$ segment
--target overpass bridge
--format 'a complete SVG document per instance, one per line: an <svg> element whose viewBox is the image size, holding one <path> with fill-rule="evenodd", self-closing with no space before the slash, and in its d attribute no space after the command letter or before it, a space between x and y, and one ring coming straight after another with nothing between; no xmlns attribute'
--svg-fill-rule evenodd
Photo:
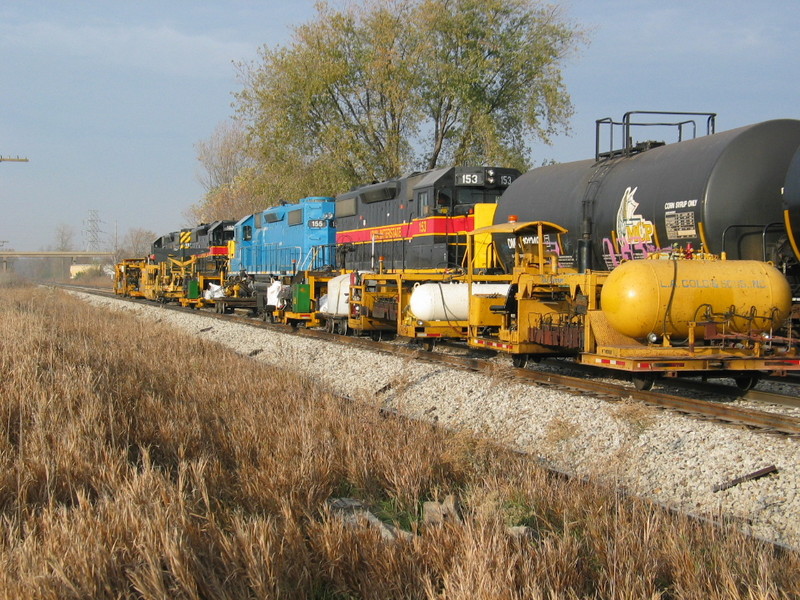
<svg viewBox="0 0 800 600"><path fill-rule="evenodd" d="M115 254L111 252L77 251L45 251L31 252L9 251L0 251L0 259L2 259L2 272L8 272L9 258L71 258L73 264L77 263L78 259L99 257L113 259Z"/></svg>

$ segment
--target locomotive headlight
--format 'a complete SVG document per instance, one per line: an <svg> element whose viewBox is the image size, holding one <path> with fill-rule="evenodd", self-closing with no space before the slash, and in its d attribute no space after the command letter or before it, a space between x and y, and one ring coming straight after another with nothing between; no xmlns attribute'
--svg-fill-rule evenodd
<svg viewBox="0 0 800 600"><path fill-rule="evenodd" d="M494 175L494 171L493 169L489 169L487 170L487 174L489 177L493 177Z"/></svg>

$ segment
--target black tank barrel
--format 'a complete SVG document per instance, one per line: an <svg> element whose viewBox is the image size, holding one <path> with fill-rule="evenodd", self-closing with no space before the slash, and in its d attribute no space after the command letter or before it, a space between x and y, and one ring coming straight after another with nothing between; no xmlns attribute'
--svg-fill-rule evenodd
<svg viewBox="0 0 800 600"><path fill-rule="evenodd" d="M561 264L586 268L586 261L592 261L595 269L612 268L625 259L640 258L657 250L678 246L718 253L725 251L730 259L772 260L777 263L788 258L795 262L791 246L787 241L784 210L794 211L795 234L800 236L800 157L796 155L800 142L800 121L783 119L764 122L697 138L656 147L628 156L613 155L608 158L552 165L532 170L517 179L501 197L495 219L496 224L507 221L509 215L517 215L519 220L544 220L556 223L570 229L558 250ZM586 239L591 239L591 257L586 256ZM790 164L794 170L794 179L786 183ZM591 223L591 235L585 235L585 222ZM783 191L785 184L791 194L785 201Z"/></svg>

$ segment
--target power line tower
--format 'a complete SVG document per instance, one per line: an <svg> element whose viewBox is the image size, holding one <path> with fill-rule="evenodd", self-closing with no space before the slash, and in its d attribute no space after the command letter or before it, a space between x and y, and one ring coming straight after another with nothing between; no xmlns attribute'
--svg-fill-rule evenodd
<svg viewBox="0 0 800 600"><path fill-rule="evenodd" d="M86 252L93 251L97 252L101 250L100 243L102 231L100 227L102 222L99 217L99 210L89 209L89 217L84 223L86 227L84 234L86 238Z"/></svg>

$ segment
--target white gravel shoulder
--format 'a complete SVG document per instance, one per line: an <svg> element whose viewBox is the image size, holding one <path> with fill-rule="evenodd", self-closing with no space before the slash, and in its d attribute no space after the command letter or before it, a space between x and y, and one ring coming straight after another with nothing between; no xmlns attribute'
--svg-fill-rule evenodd
<svg viewBox="0 0 800 600"><path fill-rule="evenodd" d="M279 332L264 331L240 323L212 320L200 313L167 311L158 306L134 305L112 299L77 294L93 303L113 309L135 312L141 319L154 319L227 346L246 356L257 351L254 360L303 371L337 392L395 409L412 417L437 421L441 426L484 434L537 457L564 471L612 480L643 496L686 512L712 518L729 517L754 535L800 549L800 441L700 420L630 402L610 402L513 382L504 376L502 366L493 374L472 373L404 358L399 358ZM779 472L717 492L711 488L770 465L776 465Z"/></svg>

